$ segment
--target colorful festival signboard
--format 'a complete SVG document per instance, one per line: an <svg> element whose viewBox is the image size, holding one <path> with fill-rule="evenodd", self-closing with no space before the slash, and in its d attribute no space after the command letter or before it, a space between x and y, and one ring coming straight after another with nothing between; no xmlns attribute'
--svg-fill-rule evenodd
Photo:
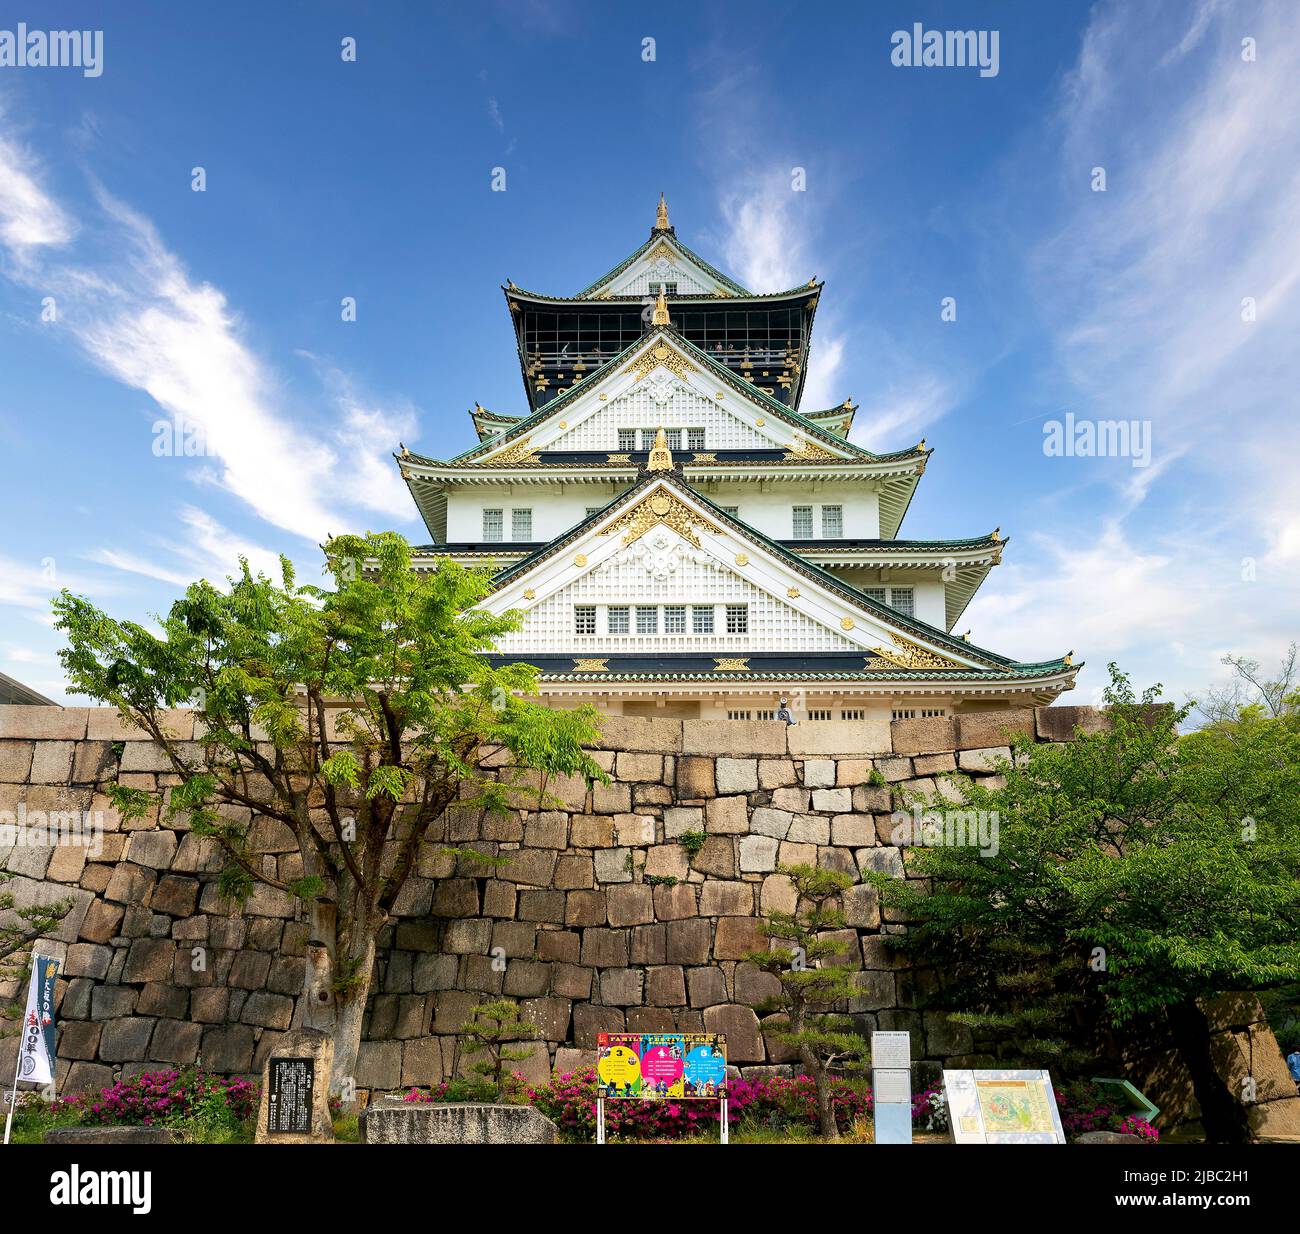
<svg viewBox="0 0 1300 1234"><path fill-rule="evenodd" d="M720 1034L648 1033L644 1034L598 1034L597 1073L598 1097L604 1099L676 1100L681 1099L720 1099L725 1087L726 1063L725 1036Z"/></svg>

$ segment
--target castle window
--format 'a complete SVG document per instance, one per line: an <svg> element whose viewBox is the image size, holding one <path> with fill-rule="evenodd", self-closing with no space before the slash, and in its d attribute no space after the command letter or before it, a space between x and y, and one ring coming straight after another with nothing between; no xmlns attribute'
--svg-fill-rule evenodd
<svg viewBox="0 0 1300 1234"><path fill-rule="evenodd" d="M921 718L944 718L946 714L945 708L926 708L921 710Z"/></svg>
<svg viewBox="0 0 1300 1234"><path fill-rule="evenodd" d="M575 606L574 613L574 633L580 635L594 635L596 631L596 606Z"/></svg>
<svg viewBox="0 0 1300 1234"><path fill-rule="evenodd" d="M863 721L866 717L865 709L841 709L841 719L845 721Z"/></svg>
<svg viewBox="0 0 1300 1234"><path fill-rule="evenodd" d="M630 611L627 606L610 606L608 610L608 634L629 634L629 627Z"/></svg>
<svg viewBox="0 0 1300 1234"><path fill-rule="evenodd" d="M914 615L914 591L912 587L890 588L890 606L900 613L909 617Z"/></svg>
<svg viewBox="0 0 1300 1234"><path fill-rule="evenodd" d="M512 540L518 542L526 542L532 540L532 509L512 509Z"/></svg>
<svg viewBox="0 0 1300 1234"><path fill-rule="evenodd" d="M808 713L808 719L811 721L829 721L831 718L831 713L829 709L810 709Z"/></svg>
<svg viewBox="0 0 1300 1234"><path fill-rule="evenodd" d="M686 606L665 606L664 613L664 634L686 634Z"/></svg>
<svg viewBox="0 0 1300 1234"><path fill-rule="evenodd" d="M747 710L738 710L734 711L728 711L727 716L728 720L749 720L751 717L751 712Z"/></svg>
<svg viewBox="0 0 1300 1234"><path fill-rule="evenodd" d="M686 430L687 434L687 449L693 451L703 451L705 448L705 430L702 428L692 428Z"/></svg>
<svg viewBox="0 0 1300 1234"><path fill-rule="evenodd" d="M714 609L710 606L692 606L692 630L694 634L712 634L714 630Z"/></svg>
<svg viewBox="0 0 1300 1234"><path fill-rule="evenodd" d="M673 451L681 451L682 447L682 429L667 429L665 434L668 447Z"/></svg>
<svg viewBox="0 0 1300 1234"><path fill-rule="evenodd" d="M652 635L658 633L658 609L654 606L636 606L636 633L643 635Z"/></svg>
<svg viewBox="0 0 1300 1234"><path fill-rule="evenodd" d="M792 514L792 536L796 539L808 539L813 537L813 512L811 506L794 506Z"/></svg>
<svg viewBox="0 0 1300 1234"><path fill-rule="evenodd" d="M499 542L503 541L504 511L499 509L483 509L482 532L484 542Z"/></svg>
<svg viewBox="0 0 1300 1234"><path fill-rule="evenodd" d="M637 447L637 434L635 429L618 429L618 450L621 452L634 452Z"/></svg>
<svg viewBox="0 0 1300 1234"><path fill-rule="evenodd" d="M726 633L731 634L748 634L748 617L747 606L743 604L735 605L728 604L726 608Z"/></svg>
<svg viewBox="0 0 1300 1234"><path fill-rule="evenodd" d="M916 718L916 709L893 709L891 713L891 719L895 721L912 719Z"/></svg>
<svg viewBox="0 0 1300 1234"><path fill-rule="evenodd" d="M821 528L823 538L841 538L843 534L843 511L841 505L823 505L821 512Z"/></svg>

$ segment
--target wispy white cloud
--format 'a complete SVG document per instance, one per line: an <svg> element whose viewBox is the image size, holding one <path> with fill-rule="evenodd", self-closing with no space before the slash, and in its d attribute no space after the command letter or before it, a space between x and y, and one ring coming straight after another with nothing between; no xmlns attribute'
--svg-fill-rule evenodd
<svg viewBox="0 0 1300 1234"><path fill-rule="evenodd" d="M0 179L0 240L19 261L27 258L29 249L35 246L56 246L68 243L76 233L73 221L43 188L38 180L38 160L33 150L18 139L4 104L0 101Z"/></svg>
<svg viewBox="0 0 1300 1234"><path fill-rule="evenodd" d="M32 244L63 245L74 236L77 225L29 173L26 152L12 141L0 140L0 238L15 261L10 277L57 297L60 329L103 370L121 383L147 393L166 416L203 435L209 457L194 468L195 477L210 477L274 526L318 543L328 534L352 526L349 510L370 509L388 516L410 515L410 506L397 500L399 481L389 456L399 434L414 435L414 414L408 406L391 411L353 396L344 376L332 369L337 422L307 425L287 408L280 379L250 340L251 330L218 287L191 275L148 220L98 185L93 185L100 229L95 254L84 258L56 251L43 260L32 258Z"/></svg>

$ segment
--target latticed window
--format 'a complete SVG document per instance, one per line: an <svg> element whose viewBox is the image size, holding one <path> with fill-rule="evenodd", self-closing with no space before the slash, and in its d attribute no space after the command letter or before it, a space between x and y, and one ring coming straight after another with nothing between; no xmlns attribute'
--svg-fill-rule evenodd
<svg viewBox="0 0 1300 1234"><path fill-rule="evenodd" d="M692 428L687 430L687 448L692 451L701 451L705 449L705 430L702 428Z"/></svg>
<svg viewBox="0 0 1300 1234"><path fill-rule="evenodd" d="M843 709L841 712L841 719L847 721L860 721L865 720L866 716L865 710L861 709Z"/></svg>
<svg viewBox="0 0 1300 1234"><path fill-rule="evenodd" d="M613 634L629 634L630 609L626 606L611 606L608 610L608 633Z"/></svg>
<svg viewBox="0 0 1300 1234"><path fill-rule="evenodd" d="M636 450L637 446L637 434L635 429L618 429L618 450L621 452L632 452Z"/></svg>
<svg viewBox="0 0 1300 1234"><path fill-rule="evenodd" d="M751 712L747 710L737 710L733 711L728 711L727 716L729 720L749 720L751 717Z"/></svg>
<svg viewBox="0 0 1300 1234"><path fill-rule="evenodd" d="M499 542L503 540L504 515L503 509L484 509L482 524L484 542Z"/></svg>
<svg viewBox="0 0 1300 1234"><path fill-rule="evenodd" d="M658 609L654 606L636 606L636 633L644 635L658 634Z"/></svg>
<svg viewBox="0 0 1300 1234"><path fill-rule="evenodd" d="M776 716L775 710L760 710L755 713L755 718L759 720L774 720Z"/></svg>
<svg viewBox="0 0 1300 1234"><path fill-rule="evenodd" d="M808 713L808 719L811 721L829 721L831 718L831 713L829 709L810 709Z"/></svg>
<svg viewBox="0 0 1300 1234"><path fill-rule="evenodd" d="M692 629L694 634L712 634L714 630L714 609L710 606L692 606Z"/></svg>
<svg viewBox="0 0 1300 1234"><path fill-rule="evenodd" d="M912 719L916 718L916 709L893 709L891 713L891 719L895 721Z"/></svg>
<svg viewBox="0 0 1300 1234"><path fill-rule="evenodd" d="M901 614L908 616L914 616L914 589L910 587L896 588L890 588L890 605Z"/></svg>
<svg viewBox="0 0 1300 1234"><path fill-rule="evenodd" d="M686 634L686 606L677 606L665 606L664 613L664 634Z"/></svg>
<svg viewBox="0 0 1300 1234"><path fill-rule="evenodd" d="M746 605L726 605L726 633L731 634L748 634L748 609Z"/></svg>
<svg viewBox="0 0 1300 1234"><path fill-rule="evenodd" d="M724 512L731 516L736 517L738 514L739 506L724 506L723 508Z"/></svg>
<svg viewBox="0 0 1300 1234"><path fill-rule="evenodd" d="M522 541L532 541L532 509L512 509L512 540L517 542Z"/></svg>
<svg viewBox="0 0 1300 1234"><path fill-rule="evenodd" d="M843 534L843 511L841 505L823 505L821 512L822 534L823 538L841 538Z"/></svg>
<svg viewBox="0 0 1300 1234"><path fill-rule="evenodd" d="M794 506L793 510L792 527L792 536L796 539L807 539L813 537L813 512L811 506Z"/></svg>
<svg viewBox="0 0 1300 1234"><path fill-rule="evenodd" d="M596 631L596 606L574 606L574 633L580 635L594 635Z"/></svg>
<svg viewBox="0 0 1300 1234"><path fill-rule="evenodd" d="M922 718L942 718L946 716L946 711L942 708L923 708L921 711Z"/></svg>
<svg viewBox="0 0 1300 1234"><path fill-rule="evenodd" d="M679 429L667 429L665 433L667 443L670 450L679 452L682 448L682 436L683 430Z"/></svg>
<svg viewBox="0 0 1300 1234"><path fill-rule="evenodd" d="M657 430L652 428L645 428L640 431L641 439L641 450L646 451L650 451L653 447Z"/></svg>
<svg viewBox="0 0 1300 1234"><path fill-rule="evenodd" d="M887 592L885 587L866 587L861 589L867 597L882 604L887 604Z"/></svg>

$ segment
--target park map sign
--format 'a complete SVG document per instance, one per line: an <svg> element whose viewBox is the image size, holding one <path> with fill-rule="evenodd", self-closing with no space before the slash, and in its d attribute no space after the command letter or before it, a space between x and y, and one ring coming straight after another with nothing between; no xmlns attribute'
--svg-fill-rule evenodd
<svg viewBox="0 0 1300 1234"><path fill-rule="evenodd" d="M597 1081L599 1098L654 1100L681 1099L719 1099L724 1090L726 1070L725 1035L678 1033L602 1034L597 1039Z"/></svg>

